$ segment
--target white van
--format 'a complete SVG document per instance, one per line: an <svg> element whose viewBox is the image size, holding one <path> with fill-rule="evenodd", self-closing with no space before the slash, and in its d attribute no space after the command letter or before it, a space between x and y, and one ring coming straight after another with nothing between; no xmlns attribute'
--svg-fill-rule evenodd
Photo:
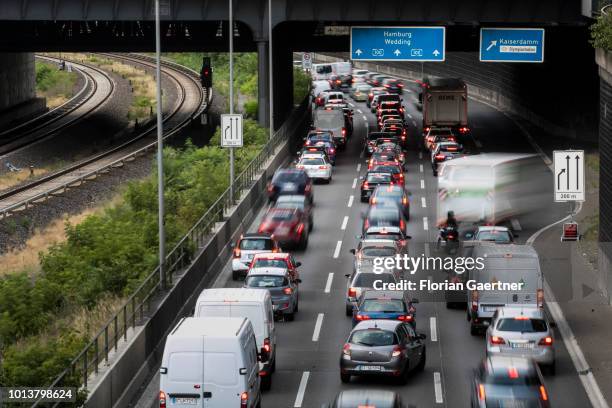
<svg viewBox="0 0 612 408"><path fill-rule="evenodd" d="M251 324L247 318L189 318L182 319L167 337L160 370L160 390L159 395L160 407L183 408L260 408L261 403L260 380L258 366L258 356L255 335Z"/></svg>
<svg viewBox="0 0 612 408"><path fill-rule="evenodd" d="M260 364L260 374L262 378L262 387L265 391L271 387L271 375L275 370L276 336L273 315L273 309L270 292L265 290L242 288L219 288L217 289L206 289L201 292L195 306L194 317L245 317L249 319L254 329L258 350L268 355L267 362Z"/></svg>
<svg viewBox="0 0 612 408"><path fill-rule="evenodd" d="M333 73L332 70L332 63L316 63L318 64L313 64L312 69L312 74L313 80L329 80Z"/></svg>
<svg viewBox="0 0 612 408"><path fill-rule="evenodd" d="M331 64L332 68L332 73L335 75L351 75L352 73L352 66L350 62L336 62Z"/></svg>
<svg viewBox="0 0 612 408"><path fill-rule="evenodd" d="M538 254L532 246L511 244L497 244L489 242L481 242L473 248L472 257L476 260L481 257L484 267L480 269L474 268L469 273L467 296L468 306L467 317L470 322L470 331L473 335L488 327L497 308L502 307L520 305L538 307L542 308L544 303L543 282L543 275L541 271ZM502 288L487 290L470 289L470 285L496 283L505 284L520 284L520 289Z"/></svg>

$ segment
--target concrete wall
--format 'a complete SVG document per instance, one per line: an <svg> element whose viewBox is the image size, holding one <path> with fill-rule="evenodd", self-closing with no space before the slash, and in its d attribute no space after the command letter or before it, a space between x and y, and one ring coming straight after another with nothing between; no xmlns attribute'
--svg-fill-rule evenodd
<svg viewBox="0 0 612 408"><path fill-rule="evenodd" d="M31 115L45 108L44 100L36 99L36 84L35 59L33 53L0 53L0 126L11 122L17 119Z"/></svg>

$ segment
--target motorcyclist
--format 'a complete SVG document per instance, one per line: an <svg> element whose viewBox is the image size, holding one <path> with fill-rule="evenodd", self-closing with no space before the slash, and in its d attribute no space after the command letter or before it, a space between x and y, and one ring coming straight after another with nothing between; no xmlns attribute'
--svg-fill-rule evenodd
<svg viewBox="0 0 612 408"><path fill-rule="evenodd" d="M453 211L448 211L447 216L447 220L444 226L447 229L458 229L458 224Z"/></svg>

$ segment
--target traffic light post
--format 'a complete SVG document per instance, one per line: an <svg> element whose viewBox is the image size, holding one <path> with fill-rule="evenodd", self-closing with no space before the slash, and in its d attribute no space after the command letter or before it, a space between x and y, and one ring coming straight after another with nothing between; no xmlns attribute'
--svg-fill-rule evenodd
<svg viewBox="0 0 612 408"><path fill-rule="evenodd" d="M204 57L203 56L201 73L200 74L201 84L203 88L212 88L212 69L210 59L209 57Z"/></svg>

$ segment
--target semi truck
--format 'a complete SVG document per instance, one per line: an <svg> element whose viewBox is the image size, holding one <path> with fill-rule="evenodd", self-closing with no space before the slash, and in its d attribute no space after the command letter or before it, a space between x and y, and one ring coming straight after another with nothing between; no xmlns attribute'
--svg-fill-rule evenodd
<svg viewBox="0 0 612 408"><path fill-rule="evenodd" d="M422 85L422 92L420 96L420 101L422 105L423 117L423 131L425 135L432 127L441 127L450 128L460 135L469 132L468 121L467 106L468 102L467 87L464 81L458 78L426 78Z"/></svg>

